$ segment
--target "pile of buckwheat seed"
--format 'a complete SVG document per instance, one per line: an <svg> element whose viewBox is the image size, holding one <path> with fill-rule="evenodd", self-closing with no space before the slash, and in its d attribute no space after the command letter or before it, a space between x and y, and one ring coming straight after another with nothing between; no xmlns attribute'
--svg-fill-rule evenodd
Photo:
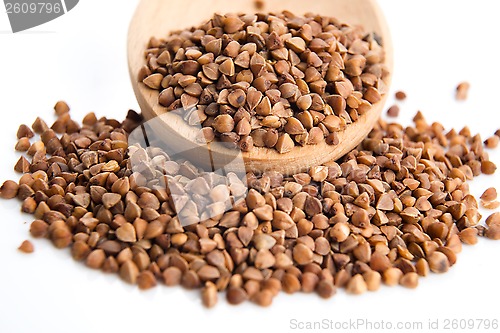
<svg viewBox="0 0 500 333"><path fill-rule="evenodd" d="M145 290L162 283L168 286L181 285L188 289L201 288L202 304L212 308L223 290L229 304L239 304L248 300L262 306L269 306L277 293L314 292L324 299L333 296L339 287L353 295L377 290L382 283L391 286L417 287L419 279L431 273L445 273L455 262L463 244L476 244L478 235L500 240L500 213L493 213L482 226L477 200L469 193L468 181L480 174L493 174L497 168L488 158L479 135L472 135L468 129L446 131L440 123L428 124L420 113L414 117L415 126L406 127L381 120L362 143L343 158L289 177L273 172L245 175L250 189L246 199L238 201L231 210L200 223L184 227L180 224L167 188L148 188L144 176L131 170L127 142L128 134L144 120L131 110L123 122L103 117L98 119L93 112L85 116L81 125L71 118L66 103L58 102L55 108L57 119L51 127L38 117L31 127L20 125L16 150L24 152L14 169L23 174L18 182L6 180L0 190L0 196L5 199L19 198L23 212L35 215L29 231L34 238L47 238L58 248L70 248L72 257L93 269L119 274L120 278ZM496 190L489 188L481 198L482 204L496 202ZM28 253L34 251L31 242L24 242L20 249ZM181 174L187 170L187 166L182 165L170 172Z"/></svg>

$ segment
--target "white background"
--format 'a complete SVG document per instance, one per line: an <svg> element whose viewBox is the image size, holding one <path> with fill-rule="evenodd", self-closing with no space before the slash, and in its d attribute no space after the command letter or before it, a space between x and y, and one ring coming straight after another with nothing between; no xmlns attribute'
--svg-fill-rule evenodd
<svg viewBox="0 0 500 333"><path fill-rule="evenodd" d="M23 255L16 249L23 240L29 238L28 228L33 217L19 212L20 205L16 200L1 201L0 207L0 333L33 332L174 332L182 330L210 332L293 332L289 320L314 321L325 319L346 321L366 318L373 321L423 321L424 333L429 319L444 318L473 319L500 319L498 300L500 296L500 242L481 240L477 246L465 246L456 265L445 275L435 275L422 279L417 290L383 287L379 292L350 297L342 291L326 302L315 295L279 295L270 308L263 309L250 304L232 308L223 299L215 309L207 310L202 307L197 293L161 286L145 293L121 282L117 277L90 270L72 260L68 250L56 250L45 240L34 240L35 254ZM122 119L128 109L137 107L128 76L126 58L126 37L128 24L135 7L136 1L109 1L85 0L69 13L54 21L22 33L12 34L2 5L0 15L0 126L1 145L0 180L20 177L13 172L13 165L19 156L13 150L17 128L20 123L30 124L39 115L52 122L52 106L59 99L66 99L72 107L72 115L78 120L88 111ZM487 137L500 127L499 84L500 73L499 58L500 7L496 1L419 0L413 1L379 0L392 31L395 53L395 69L392 90L404 89L409 97L402 105L401 121L408 124L415 112L420 109L430 121L441 121L446 127L459 129L465 125ZM500 176L481 176L471 184L472 193L479 196L487 186L500 186ZM464 79L471 83L470 98L460 104L454 100L455 85ZM491 158L500 165L500 153L491 151Z"/></svg>

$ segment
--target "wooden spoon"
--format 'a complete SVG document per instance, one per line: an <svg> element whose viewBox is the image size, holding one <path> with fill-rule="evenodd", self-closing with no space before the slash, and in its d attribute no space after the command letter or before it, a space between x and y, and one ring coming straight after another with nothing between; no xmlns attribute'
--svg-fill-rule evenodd
<svg viewBox="0 0 500 333"><path fill-rule="evenodd" d="M170 31L186 28L197 25L210 18L214 12L223 13L235 12L252 13L258 12L251 0L141 0L131 21L128 36L128 61L131 80L138 102L146 119L151 119L160 116L164 139L183 147L195 145L198 128L190 126L180 117L170 112L165 116L166 109L158 104L158 91L150 89L137 80L138 71L145 63L144 52L151 37L166 37ZM274 170L287 174L305 171L313 166L338 159L358 145L372 129L379 117L387 97L387 93L379 102L373 105L371 109L338 135L340 143L334 146L323 143L317 145L297 146L289 153L281 154L274 149L256 147L251 151L242 153L247 169L258 172L266 170ZM375 0L270 0L265 2L265 6L260 12L277 12L288 10L298 15L309 12L336 17L341 21L353 25L362 25L366 32L374 32L381 37L386 54L385 63L392 72L393 65L393 51L389 31L382 13ZM222 160L234 158L235 152L220 145L211 145L211 153L220 154Z"/></svg>

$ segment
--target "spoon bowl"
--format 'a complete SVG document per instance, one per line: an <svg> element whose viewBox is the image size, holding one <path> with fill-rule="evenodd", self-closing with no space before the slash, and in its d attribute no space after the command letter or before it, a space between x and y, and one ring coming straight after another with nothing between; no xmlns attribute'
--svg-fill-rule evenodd
<svg viewBox="0 0 500 333"><path fill-rule="evenodd" d="M252 0L168 0L141 0L131 21L128 36L128 62L130 75L134 91L141 110L147 121L157 117L161 123L161 137L178 146L195 146L198 129L187 124L180 116L170 112L165 118L166 109L158 104L159 91L150 89L136 79L139 71L145 63L144 52L151 37L165 37L172 31L197 25L208 19L213 12L224 13L234 12L241 13L253 13L258 12ZM388 94L384 94L379 102L373 104L370 110L364 114L338 134L339 145L329 145L325 142L315 145L297 146L285 154L280 154L274 149L254 147L251 151L241 153L248 171L260 172L272 170L287 174L307 171L310 167L340 158L359 144L372 129L379 118ZM310 12L338 18L341 22L363 26L366 32L373 32L382 38L385 54L385 64L392 72L393 64L393 53L390 35L385 19L375 0L317 0L313 1L295 0L273 0L266 2L260 12L279 12L287 10L299 15ZM210 149L215 156L232 158L234 151L221 145L213 145Z"/></svg>

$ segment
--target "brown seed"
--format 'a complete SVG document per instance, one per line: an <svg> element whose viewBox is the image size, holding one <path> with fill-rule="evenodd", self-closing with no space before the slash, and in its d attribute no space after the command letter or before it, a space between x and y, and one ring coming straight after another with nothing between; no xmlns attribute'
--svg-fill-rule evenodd
<svg viewBox="0 0 500 333"><path fill-rule="evenodd" d="M262 282L262 289L264 290L268 290L272 293L273 297L277 295L282 289L282 285L280 280L274 277L272 277Z"/></svg>
<svg viewBox="0 0 500 333"><path fill-rule="evenodd" d="M429 266L431 271L435 273L443 273L449 270L450 264L446 255L441 252L437 251L436 251L429 255L428 260Z"/></svg>
<svg viewBox="0 0 500 333"><path fill-rule="evenodd" d="M348 237L350 233L350 229L348 224L347 223L339 222L341 223L336 223L333 227L330 232L330 235L334 241L341 242L345 241Z"/></svg>
<svg viewBox="0 0 500 333"><path fill-rule="evenodd" d="M230 17L225 17L222 21L224 30L225 32L230 34L235 33L241 29L244 25L245 24L239 17L233 16L228 16Z"/></svg>
<svg viewBox="0 0 500 333"><path fill-rule="evenodd" d="M230 77L235 75L235 68L234 63L232 59L227 59L219 66L219 70L221 73Z"/></svg>
<svg viewBox="0 0 500 333"><path fill-rule="evenodd" d="M202 68L203 74L209 79L214 81L218 79L220 75L219 69L219 65L218 65L214 63L209 63L202 66Z"/></svg>
<svg viewBox="0 0 500 333"><path fill-rule="evenodd" d="M305 265L312 262L313 258L313 253L311 249L305 245L300 243L293 248L293 258L295 262L299 265Z"/></svg>
<svg viewBox="0 0 500 333"><path fill-rule="evenodd" d="M386 285L390 286L394 286L398 284L403 275L403 274L401 270L397 268L391 267L384 271L382 275L383 281Z"/></svg>
<svg viewBox="0 0 500 333"><path fill-rule="evenodd" d="M297 93L298 89L297 85L290 83L283 83L279 88L279 89L281 93L281 97L287 99L293 97Z"/></svg>
<svg viewBox="0 0 500 333"><path fill-rule="evenodd" d="M324 237L317 237L315 241L315 252L321 255L326 255L330 253L330 244L328 240Z"/></svg>
<svg viewBox="0 0 500 333"><path fill-rule="evenodd" d="M351 222L356 226L363 228L367 227L370 223L370 219L368 214L366 210L362 209L359 209L353 214L351 218Z"/></svg>
<svg viewBox="0 0 500 333"><path fill-rule="evenodd" d="M481 195L480 199L488 202L493 201L497 199L497 192L495 188L491 187L490 187Z"/></svg>
<svg viewBox="0 0 500 333"><path fill-rule="evenodd" d="M263 98L262 99L258 105L256 106L255 110L257 114L263 116L267 116L271 114L272 107L270 99L267 96Z"/></svg>
<svg viewBox="0 0 500 333"><path fill-rule="evenodd" d="M257 250L268 250L272 248L276 243L276 239L271 236L267 234L258 234L253 237L253 241L254 245Z"/></svg>
<svg viewBox="0 0 500 333"><path fill-rule="evenodd" d="M319 280L319 276L311 272L304 272L301 277L301 282L302 292L309 293L313 292L316 288L318 284Z"/></svg>
<svg viewBox="0 0 500 333"><path fill-rule="evenodd" d="M39 141L35 142L34 142L27 151L28 155L34 156L37 153L41 153L45 152L45 147L43 142Z"/></svg>
<svg viewBox="0 0 500 333"><path fill-rule="evenodd" d="M322 298L327 299L332 297L336 292L336 288L331 280L321 280L317 285L316 290L317 294Z"/></svg>
<svg viewBox="0 0 500 333"><path fill-rule="evenodd" d="M28 240L24 240L20 246L19 246L18 250L24 253L33 253L34 251L34 247L32 243Z"/></svg>
<svg viewBox="0 0 500 333"><path fill-rule="evenodd" d="M298 37L293 37L285 41L287 46L295 52L297 53L301 53L305 51L306 47L306 43L305 42L302 38Z"/></svg>
<svg viewBox="0 0 500 333"><path fill-rule="evenodd" d="M395 93L395 97L396 99L401 101L406 99L407 96L405 92L401 91L399 91Z"/></svg>
<svg viewBox="0 0 500 333"><path fill-rule="evenodd" d="M280 136L279 137L276 143L275 147L278 152L282 154L288 153L289 152L293 149L294 145L294 143L290 136L286 133L285 133Z"/></svg>
<svg viewBox="0 0 500 333"><path fill-rule="evenodd" d="M272 224L274 228L282 230L286 230L294 226L295 223L291 217L287 213L280 211L275 211L270 213L272 213Z"/></svg>
<svg viewBox="0 0 500 333"><path fill-rule="evenodd" d="M485 234L486 237L493 240L500 240L500 225L496 224L495 225L491 225L490 227L486 229Z"/></svg>
<svg viewBox="0 0 500 333"><path fill-rule="evenodd" d="M270 306L272 303L273 295L272 291L265 289L260 291L259 291L254 295L252 297L252 301L259 305L259 306L266 307Z"/></svg>
<svg viewBox="0 0 500 333"><path fill-rule="evenodd" d="M96 269L100 269L103 265L106 258L105 252L101 249L96 249L89 253L86 259L86 265L91 268Z"/></svg>
<svg viewBox="0 0 500 333"><path fill-rule="evenodd" d="M309 175L311 176L312 180L317 182L321 182L325 181L328 176L328 167L324 166L318 166L314 167L311 167L309 170Z"/></svg>
<svg viewBox="0 0 500 333"><path fill-rule="evenodd" d="M15 163L14 170L21 173L26 173L30 171L30 167L31 165L27 159L23 156L21 156L16 164Z"/></svg>
<svg viewBox="0 0 500 333"><path fill-rule="evenodd" d="M116 230L116 235L118 239L124 242L134 242L137 240L136 231L134 227L131 223L125 223Z"/></svg>
<svg viewBox="0 0 500 333"><path fill-rule="evenodd" d="M500 212L498 212L491 214L486 220L486 225L490 227L494 226L495 225L500 225Z"/></svg>
<svg viewBox="0 0 500 333"><path fill-rule="evenodd" d="M33 214L35 211L37 207L37 204L34 198L30 197L27 197L23 202L21 207L21 211L25 213Z"/></svg>
<svg viewBox="0 0 500 333"><path fill-rule="evenodd" d="M31 145L31 144L28 137L21 137L18 141L15 146L15 150L22 152L26 152L29 148Z"/></svg>
<svg viewBox="0 0 500 333"><path fill-rule="evenodd" d="M163 280L166 286L172 286L179 285L181 281L182 276L182 272L178 267L172 266L165 269L165 270L162 275L163 275Z"/></svg>
<svg viewBox="0 0 500 333"><path fill-rule="evenodd" d="M500 207L500 202L498 201L481 201L482 208L483 207L491 210L496 209Z"/></svg>
<svg viewBox="0 0 500 333"><path fill-rule="evenodd" d="M351 82L349 81L337 81L339 82L335 82L335 89L338 95L340 95L343 99L347 99L352 93L354 89Z"/></svg>
<svg viewBox="0 0 500 333"><path fill-rule="evenodd" d="M20 139L25 137L28 138L32 138L34 135L33 131L27 126L27 125L23 124L19 126L17 133L17 138Z"/></svg>
<svg viewBox="0 0 500 333"><path fill-rule="evenodd" d="M228 97L227 97L230 104L235 107L240 107L244 105L246 101L246 95L244 91L240 89L237 89L229 93Z"/></svg>
<svg viewBox="0 0 500 333"><path fill-rule="evenodd" d="M470 84L467 82L462 82L458 84L456 90L456 99L460 101L465 100L466 100L468 96L468 92L470 88Z"/></svg>
<svg viewBox="0 0 500 333"><path fill-rule="evenodd" d="M258 10L262 10L265 6L265 1L263 0L255 0L254 3L255 8Z"/></svg>
<svg viewBox="0 0 500 333"><path fill-rule="evenodd" d="M266 131L265 132L263 139L263 142L266 147L271 148L275 147L278 141L279 135L278 136L278 131L274 129L270 129Z"/></svg>
<svg viewBox="0 0 500 333"><path fill-rule="evenodd" d="M159 90L161 87L161 83L163 79L163 75L159 73L155 73L150 75L143 80L143 83L152 89Z"/></svg>
<svg viewBox="0 0 500 333"><path fill-rule="evenodd" d="M82 241L75 241L72 246L71 251L72 256L74 260L80 261L86 259L91 252L90 246L86 243Z"/></svg>
<svg viewBox="0 0 500 333"><path fill-rule="evenodd" d="M238 144L241 150L245 152L247 152L252 151L254 146L253 139L252 137L247 135L247 136L242 137L239 143Z"/></svg>
<svg viewBox="0 0 500 333"><path fill-rule="evenodd" d="M481 164L481 172L487 175L491 175L494 174L497 168L497 167L494 162L488 161L482 161Z"/></svg>
<svg viewBox="0 0 500 333"><path fill-rule="evenodd" d="M197 273L199 277L202 281L213 280L214 280L220 277L220 273L219 270L215 267L209 265L205 265L197 271Z"/></svg>
<svg viewBox="0 0 500 333"><path fill-rule="evenodd" d="M484 144L486 148L493 149L498 147L500 141L500 137L496 135L494 135L488 138L484 141Z"/></svg>
<svg viewBox="0 0 500 333"><path fill-rule="evenodd" d="M312 99L310 95L304 95L300 97L299 98L296 103L297 107L302 110L307 110L311 107L312 103ZM307 115L310 115L310 113L307 113ZM312 116L311 118L311 123L312 121Z"/></svg>
<svg viewBox="0 0 500 333"><path fill-rule="evenodd" d="M164 225L158 220L153 220L155 221L150 222L147 227L144 234L144 239L151 239L155 238L159 236L163 233L164 229Z"/></svg>
<svg viewBox="0 0 500 333"><path fill-rule="evenodd" d="M363 277L366 283L368 292L369 291L376 291L380 288L382 277L380 273L376 271L370 270L364 273L363 272Z"/></svg>
<svg viewBox="0 0 500 333"><path fill-rule="evenodd" d="M394 203L392 198L389 194L385 194L385 193L380 196L376 206L376 208L381 210L390 211L394 209Z"/></svg>
<svg viewBox="0 0 500 333"><path fill-rule="evenodd" d="M358 76L362 74L365 66L366 64L366 59L364 56L360 55L355 55L351 57L351 58L344 62L345 66L345 70L344 68L345 73L351 76Z"/></svg>
<svg viewBox="0 0 500 333"><path fill-rule="evenodd" d="M139 270L137 266L132 260L128 260L121 265L119 272L121 279L128 283L132 284L136 284L138 275L139 275Z"/></svg>
<svg viewBox="0 0 500 333"><path fill-rule="evenodd" d="M259 250L255 258L255 262L254 263L256 268L260 269L264 269L272 267L275 263L276 261L274 256L270 251L266 249L261 249L263 250Z"/></svg>
<svg viewBox="0 0 500 333"><path fill-rule="evenodd" d="M121 195L114 193L104 193L102 197L102 202L105 208L109 209L110 208L115 206L121 199Z"/></svg>
<svg viewBox="0 0 500 333"><path fill-rule="evenodd" d="M116 172L120 170L120 168L118 162L114 160L112 160L103 165L101 169L102 172Z"/></svg>
<svg viewBox="0 0 500 333"><path fill-rule="evenodd" d="M437 250L440 252L444 253L448 259L450 266L452 266L456 263L457 259L457 257L455 253L451 248L443 246L440 246Z"/></svg>
<svg viewBox="0 0 500 333"><path fill-rule="evenodd" d="M401 286L412 289L416 288L418 285L418 274L415 272L409 272L402 276L399 282Z"/></svg>
<svg viewBox="0 0 500 333"><path fill-rule="evenodd" d="M203 127L198 133L196 139L197 142L202 144L211 142L215 139L215 135L214 130L210 127Z"/></svg>
<svg viewBox="0 0 500 333"><path fill-rule="evenodd" d="M209 281L207 281L201 293L202 297L202 302L205 307L210 308L214 307L216 305L218 297L217 294L217 289L215 284Z"/></svg>
<svg viewBox="0 0 500 333"><path fill-rule="evenodd" d="M48 233L48 229L49 225L44 221L40 220L36 220L31 223L30 228L30 233L33 237L38 238L43 238L47 237Z"/></svg>
<svg viewBox="0 0 500 333"><path fill-rule="evenodd" d="M157 284L156 278L152 272L148 270L139 273L137 277L137 284L140 290L146 290L155 287Z"/></svg>
<svg viewBox="0 0 500 333"><path fill-rule="evenodd" d="M230 132L234 129L235 123L234 125L234 120L230 115L224 114L216 117L213 124L214 129L216 130L220 133L225 133Z"/></svg>
<svg viewBox="0 0 500 333"><path fill-rule="evenodd" d="M274 128L278 128L282 125L278 116L267 116L261 120L261 125L267 127Z"/></svg>
<svg viewBox="0 0 500 333"><path fill-rule="evenodd" d="M379 102L381 99L381 95L379 91L375 88L373 87L369 87L365 92L363 96L364 99L373 104Z"/></svg>
<svg viewBox="0 0 500 333"><path fill-rule="evenodd" d="M284 128L287 133L291 135L295 135L305 133L306 131L304 127L300 121L296 118L295 117L291 117L287 119L287 122Z"/></svg>
<svg viewBox="0 0 500 333"><path fill-rule="evenodd" d="M297 276L294 275L289 273L287 273L283 276L282 283L282 287L284 292L290 294L300 291L301 287L300 282Z"/></svg>
<svg viewBox="0 0 500 333"><path fill-rule="evenodd" d="M396 105L392 105L387 111L387 116L390 117L397 117L399 116L400 108Z"/></svg>
<svg viewBox="0 0 500 333"><path fill-rule="evenodd" d="M56 248L64 248L70 245L72 241L72 236L71 232L66 228L68 227L56 227L58 228L54 228L54 229L50 235L52 242Z"/></svg>
<svg viewBox="0 0 500 333"><path fill-rule="evenodd" d="M105 273L117 273L119 270L119 265L117 261L114 257L108 257L104 262L103 266L102 267L102 271Z"/></svg>
<svg viewBox="0 0 500 333"><path fill-rule="evenodd" d="M322 122L323 125L331 132L338 132L342 130L344 126L344 122L340 117L333 115L328 115Z"/></svg>
<svg viewBox="0 0 500 333"><path fill-rule="evenodd" d="M175 95L174 94L174 89L171 87L168 88L163 90L160 94L158 98L158 100L159 104L165 107L168 107L172 105L176 99Z"/></svg>
<svg viewBox="0 0 500 333"><path fill-rule="evenodd" d="M233 305L237 305L242 303L248 299L248 296L246 292L243 288L238 287L228 288L226 295L227 300L229 304Z"/></svg>
<svg viewBox="0 0 500 333"><path fill-rule="evenodd" d="M363 293L367 291L368 290L367 285L362 275L360 274L356 274L351 278L347 284L346 288L346 292L350 294L358 295Z"/></svg>
<svg viewBox="0 0 500 333"><path fill-rule="evenodd" d="M478 234L477 229L473 228L467 228L459 232L459 234L460 240L465 244L469 245L473 245L477 244L478 241L477 236Z"/></svg>
<svg viewBox="0 0 500 333"><path fill-rule="evenodd" d="M40 118L38 116L32 125L33 131L38 134L42 134L45 131L49 129L48 125Z"/></svg>
<svg viewBox="0 0 500 333"><path fill-rule="evenodd" d="M268 221L273 220L273 224L274 223L273 212L273 208L269 205L265 205L254 209L253 212L259 220L266 221Z"/></svg>
<svg viewBox="0 0 500 333"><path fill-rule="evenodd" d="M283 48L283 42L280 37L278 33L275 31L274 31L270 33L266 41L267 48L270 50L274 50Z"/></svg>
<svg viewBox="0 0 500 333"><path fill-rule="evenodd" d="M201 283L200 279L196 273L192 270L189 270L185 272L184 273L181 280L181 284L184 288L189 289L195 289L200 287Z"/></svg>
<svg viewBox="0 0 500 333"><path fill-rule="evenodd" d="M361 262L369 263L371 256L371 248L367 241L363 243L359 244L353 251L354 256Z"/></svg>
<svg viewBox="0 0 500 333"><path fill-rule="evenodd" d="M61 116L64 114L68 113L70 110L70 109L67 103L63 101L59 101L55 104L54 109L57 116Z"/></svg>
<svg viewBox="0 0 500 333"><path fill-rule="evenodd" d="M91 112L86 115L85 116L82 121L82 124L89 126L95 125L97 122L97 118L94 112Z"/></svg>
<svg viewBox="0 0 500 333"><path fill-rule="evenodd" d="M234 62L234 64L242 68L249 68L250 62L250 56L248 51L244 51L240 53L239 53L235 59ZM253 73L252 75L252 80L253 78ZM250 71L249 75L251 73Z"/></svg>
<svg viewBox="0 0 500 333"><path fill-rule="evenodd" d="M430 269L428 263L424 258L420 258L416 263L415 265L417 272L419 276L424 276L424 277L428 275Z"/></svg>

